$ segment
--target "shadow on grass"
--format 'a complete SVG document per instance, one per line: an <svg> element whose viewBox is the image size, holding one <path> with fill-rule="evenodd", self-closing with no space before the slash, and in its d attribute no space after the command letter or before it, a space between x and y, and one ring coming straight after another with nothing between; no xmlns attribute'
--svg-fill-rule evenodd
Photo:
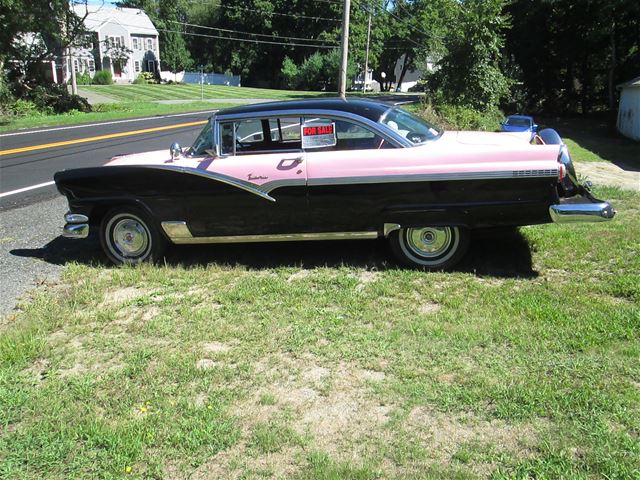
<svg viewBox="0 0 640 480"><path fill-rule="evenodd" d="M640 144L621 135L615 130L615 117L604 116L596 117L571 117L541 119L541 123L558 131L561 136L569 138L576 142L579 146L596 154L604 160L608 161L627 171L640 171Z"/></svg>
<svg viewBox="0 0 640 480"><path fill-rule="evenodd" d="M166 265L187 268L212 264L239 266L254 270L282 267L312 268L321 267L353 267L374 270L405 268L397 263L392 256L387 242L383 240L371 241L320 241L298 242L173 246L168 248L165 257ZM469 253L452 271L485 276L508 278L533 278L538 275L533 269L530 249L526 240L517 229L474 232ZM95 236L91 236L83 242L59 237L38 249L15 249L10 252L14 256L37 258L56 265L62 265L72 262L108 267L112 266L105 257Z"/></svg>

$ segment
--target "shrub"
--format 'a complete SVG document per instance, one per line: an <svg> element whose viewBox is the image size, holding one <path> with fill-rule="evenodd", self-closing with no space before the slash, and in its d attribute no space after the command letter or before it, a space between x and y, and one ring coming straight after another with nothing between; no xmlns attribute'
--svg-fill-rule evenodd
<svg viewBox="0 0 640 480"><path fill-rule="evenodd" d="M13 104L11 107L11 113L16 116L33 116L40 115L41 112L36 104L30 100L18 99Z"/></svg>
<svg viewBox="0 0 640 480"><path fill-rule="evenodd" d="M37 107L39 111L46 114L57 113L65 113L74 110L85 112L91 112L91 107L85 98L78 95L73 95L69 93L66 85L47 84L35 87L29 94L29 98Z"/></svg>
<svg viewBox="0 0 640 480"><path fill-rule="evenodd" d="M470 130L493 131L498 130L501 121L505 118L503 112L494 107L481 112L468 107L446 104L434 104L427 102L419 106L418 113L429 122L441 128L448 130Z"/></svg>
<svg viewBox="0 0 640 480"><path fill-rule="evenodd" d="M113 84L113 80L112 75L110 70L100 70L95 73L92 84L99 85L109 85Z"/></svg>
<svg viewBox="0 0 640 480"><path fill-rule="evenodd" d="M141 72L136 78L133 82L135 84L147 84L156 83L154 77L154 75L150 72Z"/></svg>
<svg viewBox="0 0 640 480"><path fill-rule="evenodd" d="M91 85L92 81L92 80L88 72L82 72L84 73L77 74L76 77L76 84L79 85Z"/></svg>

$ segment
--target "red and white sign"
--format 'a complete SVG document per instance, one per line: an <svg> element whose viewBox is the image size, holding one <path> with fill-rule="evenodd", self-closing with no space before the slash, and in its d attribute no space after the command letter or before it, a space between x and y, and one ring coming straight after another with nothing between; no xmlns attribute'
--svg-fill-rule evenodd
<svg viewBox="0 0 640 480"><path fill-rule="evenodd" d="M335 127L335 123L317 122L304 123L302 126L302 144L303 148L317 148L330 147L336 145Z"/></svg>

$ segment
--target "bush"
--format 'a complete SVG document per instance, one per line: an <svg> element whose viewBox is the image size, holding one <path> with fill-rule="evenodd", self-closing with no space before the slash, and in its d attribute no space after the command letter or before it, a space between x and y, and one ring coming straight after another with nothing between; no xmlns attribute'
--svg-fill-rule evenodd
<svg viewBox="0 0 640 480"><path fill-rule="evenodd" d="M490 108L485 111L478 111L468 107L446 104L438 104L434 106L431 102L425 102L418 109L418 114L431 123L446 130L469 130L492 131L499 129L500 123L504 118L503 112L496 108Z"/></svg>
<svg viewBox="0 0 640 480"><path fill-rule="evenodd" d="M48 84L35 87L29 94L29 98L37 107L40 112L45 114L60 113L66 113L72 110L76 110L82 112L91 112L91 107L85 98L78 95L73 95L69 93L66 85L62 85Z"/></svg>
<svg viewBox="0 0 640 480"><path fill-rule="evenodd" d="M92 81L92 80L88 72L82 72L84 73L77 74L76 77L76 84L79 85L91 85Z"/></svg>
<svg viewBox="0 0 640 480"><path fill-rule="evenodd" d="M109 85L113 84L113 80L112 75L110 70L100 70L95 73L92 84L99 85Z"/></svg>
<svg viewBox="0 0 640 480"><path fill-rule="evenodd" d="M38 107L34 102L28 100L18 99L13 104L11 108L11 113L16 116L35 116L43 114Z"/></svg>
<svg viewBox="0 0 640 480"><path fill-rule="evenodd" d="M135 84L147 84L156 83L154 77L154 75L150 72L141 72L136 78L133 82Z"/></svg>

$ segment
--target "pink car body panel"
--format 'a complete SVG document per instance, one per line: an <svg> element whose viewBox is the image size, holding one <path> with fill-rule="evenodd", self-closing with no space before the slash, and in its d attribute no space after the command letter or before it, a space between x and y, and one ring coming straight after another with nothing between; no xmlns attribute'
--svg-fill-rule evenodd
<svg viewBox="0 0 640 480"><path fill-rule="evenodd" d="M275 181L341 178L348 184L348 177L411 175L458 173L523 172L558 171L558 145L532 145L516 136L502 133L482 132L452 132L446 132L437 140L416 147L372 150L321 151L309 150L305 152L281 153L262 153L218 158L196 157L181 157L173 162L166 150L116 157L105 165L110 166L137 165L154 166L168 165L202 169L207 172L222 174L259 186Z"/></svg>

